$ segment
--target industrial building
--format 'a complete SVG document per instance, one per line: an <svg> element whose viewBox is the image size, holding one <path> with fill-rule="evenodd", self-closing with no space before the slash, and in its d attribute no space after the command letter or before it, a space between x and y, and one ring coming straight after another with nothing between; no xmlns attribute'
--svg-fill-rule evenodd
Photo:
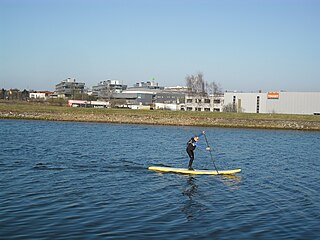
<svg viewBox="0 0 320 240"><path fill-rule="evenodd" d="M111 98L113 93L120 93L124 90L127 89L127 85L122 84L119 80L115 80L107 79L109 80L101 81L98 84L98 85L92 87L92 95L97 97L104 98Z"/></svg>
<svg viewBox="0 0 320 240"><path fill-rule="evenodd" d="M160 85L156 82L154 81L148 81L146 82L143 81L139 82L133 85L135 86L132 87L137 88L142 88L157 89L163 89L163 87L159 86Z"/></svg>
<svg viewBox="0 0 320 240"><path fill-rule="evenodd" d="M287 92L278 91L274 92L269 92L265 93L259 92L250 93L236 92L224 92L224 106L232 105L234 109L238 112L253 113L268 113L291 114L309 114L316 115L320 114L320 92Z"/></svg>
<svg viewBox="0 0 320 240"><path fill-rule="evenodd" d="M55 93L60 97L73 97L77 94L81 94L84 93L85 83L80 83L75 80L77 79L71 78L67 78L67 79L62 81L58 84L55 87Z"/></svg>
<svg viewBox="0 0 320 240"><path fill-rule="evenodd" d="M204 94L192 94L187 87L162 87L157 83L153 81L142 82L134 84L134 87L129 88L118 80L113 80L109 79L101 82L96 86L92 87L93 95L97 97L112 100L114 105L111 106L121 107L136 108L148 107L152 109L161 109L191 111L218 112L233 112L256 113L297 114L320 115L320 92L287 92L283 91L263 92L226 92L219 94L210 95ZM73 97L84 92L85 83L79 83L74 79L69 78L56 85L56 97ZM40 95L32 95L32 97L40 97ZM84 104L78 104L80 107ZM83 106L87 106L86 102Z"/></svg>
<svg viewBox="0 0 320 240"><path fill-rule="evenodd" d="M156 89L142 88L127 88L129 89L123 91L120 93L116 93L112 95L113 100L114 99L121 99L126 100L127 104L136 105L136 104L141 105L150 105L154 103L156 95L160 90Z"/></svg>
<svg viewBox="0 0 320 240"><path fill-rule="evenodd" d="M127 105L148 105L152 106L156 103L171 104L184 103L185 93L176 89L173 89L161 87L156 83L152 82L152 84L142 82L134 85L134 87L128 88L120 93L116 93L112 94L112 98L120 100L121 99L126 100ZM162 107L165 105L161 105Z"/></svg>

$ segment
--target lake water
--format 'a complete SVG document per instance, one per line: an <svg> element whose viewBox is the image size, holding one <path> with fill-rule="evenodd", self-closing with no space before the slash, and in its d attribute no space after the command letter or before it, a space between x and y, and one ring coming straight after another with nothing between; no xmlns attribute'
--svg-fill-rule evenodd
<svg viewBox="0 0 320 240"><path fill-rule="evenodd" d="M320 227L320 173L320 132L315 132L208 128L173 127L161 126L131 125L0 120L0 239L272 239L319 239ZM218 169L230 169L241 168L242 172L233 176L193 176L169 173L159 173L147 170L148 166L155 165L163 166L186 167L189 161L185 150L187 140L203 130L207 131L207 139L213 148L213 156ZM214 169L209 153L197 148L193 168ZM204 137L199 141L205 145Z"/></svg>

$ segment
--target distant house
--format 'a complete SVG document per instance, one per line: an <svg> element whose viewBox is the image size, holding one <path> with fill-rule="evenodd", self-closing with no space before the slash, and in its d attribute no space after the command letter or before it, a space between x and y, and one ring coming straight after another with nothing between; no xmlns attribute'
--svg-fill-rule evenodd
<svg viewBox="0 0 320 240"><path fill-rule="evenodd" d="M54 94L53 92L45 91L37 91L33 92L30 92L29 94L29 98L32 99L47 99L50 95Z"/></svg>

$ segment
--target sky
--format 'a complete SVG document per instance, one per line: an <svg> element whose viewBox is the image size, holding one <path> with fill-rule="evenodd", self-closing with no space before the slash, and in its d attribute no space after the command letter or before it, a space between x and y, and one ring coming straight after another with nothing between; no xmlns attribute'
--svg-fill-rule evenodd
<svg viewBox="0 0 320 240"><path fill-rule="evenodd" d="M91 87L106 79L116 79L129 86L137 82L154 80L162 86L170 86L185 85L185 79L187 75L203 73L205 81L219 83L223 91L320 91L320 0L0 0L0 88L13 88L33 90L54 90L56 84L70 77Z"/></svg>

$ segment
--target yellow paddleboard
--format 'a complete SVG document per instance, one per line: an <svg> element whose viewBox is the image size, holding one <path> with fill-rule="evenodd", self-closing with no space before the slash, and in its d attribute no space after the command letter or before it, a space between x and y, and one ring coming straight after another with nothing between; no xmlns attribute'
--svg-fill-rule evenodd
<svg viewBox="0 0 320 240"><path fill-rule="evenodd" d="M163 167L151 166L147 169L162 172L170 172L188 174L196 174L217 175L222 174L226 175L227 174L233 174L241 172L241 169L227 170L218 170L218 172L215 170L199 170L195 169L193 170L189 170L185 168L181 168Z"/></svg>

